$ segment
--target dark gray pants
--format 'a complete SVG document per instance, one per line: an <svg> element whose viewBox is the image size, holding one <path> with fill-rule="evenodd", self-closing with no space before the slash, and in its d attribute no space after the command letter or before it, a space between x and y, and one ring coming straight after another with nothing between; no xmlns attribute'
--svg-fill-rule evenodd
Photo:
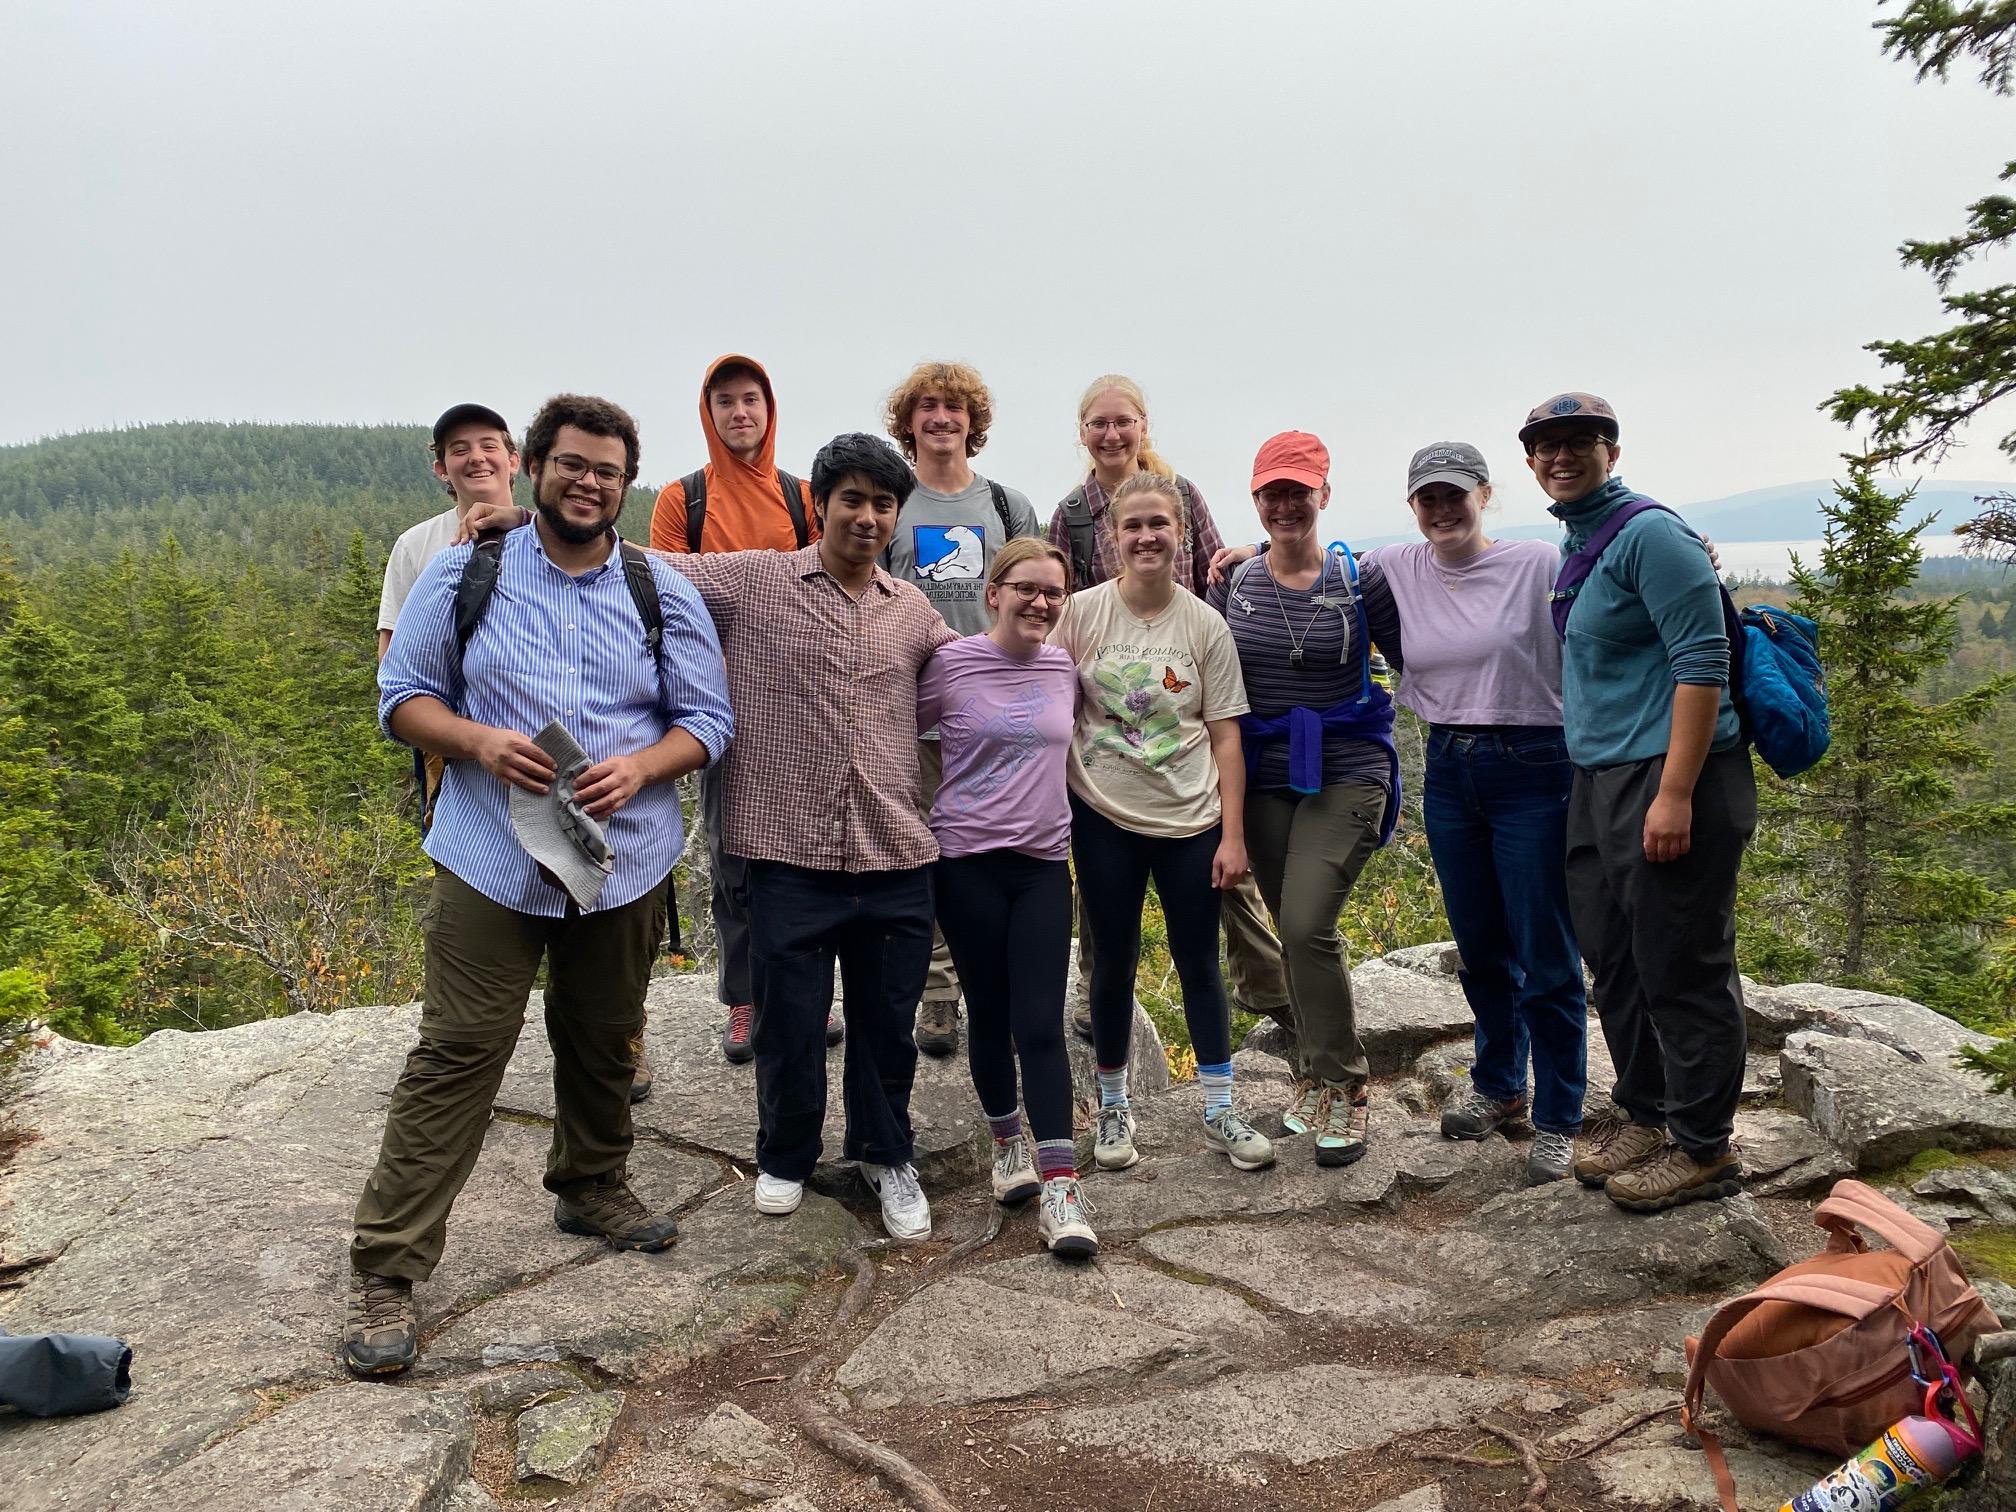
<svg viewBox="0 0 2016 1512"><path fill-rule="evenodd" d="M1747 1040L1741 986L1735 959L1735 903L1739 862L1756 823L1756 790L1749 749L1709 754L1694 790L1690 853L1676 860L1654 865L1643 856L1643 825L1663 773L1664 757L1574 774L1567 828L1567 882L1574 927L1594 975L1594 997L1617 1074L1612 1099L1638 1123L1667 1128L1674 1142L1697 1161L1718 1158L1726 1151L1741 1093Z"/></svg>
<svg viewBox="0 0 2016 1512"><path fill-rule="evenodd" d="M715 926L717 950L717 998L725 1006L753 1003L749 914L740 899L746 895L746 860L726 852L722 837L722 766L717 760L702 770L700 777L702 821L708 849L711 884L710 909Z"/></svg>

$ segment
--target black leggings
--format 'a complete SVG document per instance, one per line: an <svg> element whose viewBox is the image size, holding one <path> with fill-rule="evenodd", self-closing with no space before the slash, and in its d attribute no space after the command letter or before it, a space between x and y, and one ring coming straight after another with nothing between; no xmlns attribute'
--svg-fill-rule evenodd
<svg viewBox="0 0 2016 1512"><path fill-rule="evenodd" d="M1071 942L1072 908L1068 863L1001 849L938 861L933 872L938 922L954 961L967 1006L969 1070L984 1112L1002 1117L1017 1106L1017 1058L1022 1071L1022 1097L1036 1141L1072 1139L1072 1088L1063 1032L1064 997Z"/></svg>
<svg viewBox="0 0 2016 1512"><path fill-rule="evenodd" d="M1072 794L1073 850L1079 888L1095 947L1090 995L1097 1064L1108 1069L1127 1064L1131 1042L1133 1002L1147 884L1152 873L1165 921L1169 949L1182 986L1186 1022L1199 1065L1226 1064L1231 1055L1228 1007L1219 960L1220 893L1212 884L1211 865L1223 834L1219 824L1191 837L1173 838L1142 835L1117 826Z"/></svg>

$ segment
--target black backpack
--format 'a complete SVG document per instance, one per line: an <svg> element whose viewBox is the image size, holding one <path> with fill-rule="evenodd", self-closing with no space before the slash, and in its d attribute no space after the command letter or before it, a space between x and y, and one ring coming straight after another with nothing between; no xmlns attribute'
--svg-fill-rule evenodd
<svg viewBox="0 0 2016 1512"><path fill-rule="evenodd" d="M1073 590L1081 591L1094 586L1096 522L1082 485L1073 489L1058 506L1067 526L1073 571ZM1194 507L1191 488L1187 481L1179 477L1174 481L1183 508L1185 540L1189 540Z"/></svg>
<svg viewBox="0 0 2016 1512"><path fill-rule="evenodd" d="M454 669L459 681L463 652L485 615L497 584L506 531L487 531L476 540L456 589L454 604L455 648ZM662 689L662 672L657 655L663 636L663 616L656 583L646 552L624 540L618 543L626 583L643 626L645 648L650 655ZM427 800L424 755L416 746L413 751L416 785L420 795L421 833L426 833Z"/></svg>
<svg viewBox="0 0 2016 1512"><path fill-rule="evenodd" d="M686 504L686 550L690 553L700 553L706 513L706 472L702 468L681 479ZM798 547L802 548L809 543L809 530L799 480L780 470L778 476L780 492L792 522Z"/></svg>

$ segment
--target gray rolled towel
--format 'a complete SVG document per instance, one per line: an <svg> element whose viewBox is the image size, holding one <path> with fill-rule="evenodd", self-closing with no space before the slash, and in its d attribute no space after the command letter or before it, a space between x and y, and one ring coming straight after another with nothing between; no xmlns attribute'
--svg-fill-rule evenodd
<svg viewBox="0 0 2016 1512"><path fill-rule="evenodd" d="M593 763L568 730L555 720L534 736L534 743L554 759L556 775L543 796L514 786L509 789L509 812L513 829L522 846L583 911L592 910L614 865L614 852L600 823L586 813L575 797L575 781Z"/></svg>
<svg viewBox="0 0 2016 1512"><path fill-rule="evenodd" d="M121 1339L87 1334L47 1334L15 1336L0 1328L0 1402L33 1416L48 1417L96 1412L121 1405L131 1392L131 1351Z"/></svg>

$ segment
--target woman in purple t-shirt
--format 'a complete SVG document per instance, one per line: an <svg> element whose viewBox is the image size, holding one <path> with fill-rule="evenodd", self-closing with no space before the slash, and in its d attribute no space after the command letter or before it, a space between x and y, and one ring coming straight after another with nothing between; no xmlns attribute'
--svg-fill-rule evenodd
<svg viewBox="0 0 2016 1512"><path fill-rule="evenodd" d="M1551 541L1490 540L1482 526L1491 491L1486 461L1472 445L1448 442L1421 448L1409 464L1408 501L1423 539L1373 552L1401 615L1407 657L1396 697L1428 726L1424 790L1425 829L1463 966L1462 984L1475 1019L1475 1061L1468 1085L1442 1112L1442 1133L1456 1139L1480 1139L1501 1126L1530 1123L1538 1130L1526 1166L1529 1184L1560 1179L1570 1170L1585 1094L1587 1013L1580 954L1568 910L1565 867L1567 801L1572 773L1562 732L1560 643L1550 622L1548 598L1560 555Z"/></svg>
<svg viewBox="0 0 2016 1512"><path fill-rule="evenodd" d="M939 730L944 773L929 818L942 855L932 870L938 919L966 994L969 1071L994 1141L992 1191L1003 1204L1040 1195L1039 1234L1059 1256L1088 1257L1099 1249L1076 1178L1070 1071L1063 1038L1063 1006L1071 938L1070 815L1064 770L1073 733L1078 676L1070 655L1046 641L1064 609L1070 563L1062 550L1037 538L1010 540L996 556L984 590L993 628L940 648L919 680L919 731ZM1033 1168L1018 1109L1017 1058L1036 1151Z"/></svg>

